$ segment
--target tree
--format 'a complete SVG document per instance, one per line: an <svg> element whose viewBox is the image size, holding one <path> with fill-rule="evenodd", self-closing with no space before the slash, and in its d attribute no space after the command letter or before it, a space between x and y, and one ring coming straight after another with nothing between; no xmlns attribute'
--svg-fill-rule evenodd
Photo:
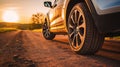
<svg viewBox="0 0 120 67"><path fill-rule="evenodd" d="M32 23L37 24L42 24L44 22L45 16L44 14L40 12L41 13L33 14L32 17Z"/></svg>

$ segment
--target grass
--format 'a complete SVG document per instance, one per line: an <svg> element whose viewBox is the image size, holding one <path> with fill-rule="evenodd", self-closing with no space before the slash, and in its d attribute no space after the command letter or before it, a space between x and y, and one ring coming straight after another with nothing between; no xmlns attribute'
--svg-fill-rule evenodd
<svg viewBox="0 0 120 67"><path fill-rule="evenodd" d="M120 36L115 36L117 37L106 37L105 40L113 40L120 41Z"/></svg>
<svg viewBox="0 0 120 67"><path fill-rule="evenodd" d="M114 38L120 39L120 36L118 36Z"/></svg>
<svg viewBox="0 0 120 67"><path fill-rule="evenodd" d="M42 29L33 29L35 30L31 30L34 32L42 32Z"/></svg>
<svg viewBox="0 0 120 67"><path fill-rule="evenodd" d="M15 28L0 28L0 33L8 32L13 31L19 30Z"/></svg>

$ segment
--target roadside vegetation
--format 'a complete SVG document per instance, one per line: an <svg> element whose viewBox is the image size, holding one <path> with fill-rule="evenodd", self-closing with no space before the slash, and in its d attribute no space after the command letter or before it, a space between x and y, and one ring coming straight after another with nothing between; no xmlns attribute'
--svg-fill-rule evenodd
<svg viewBox="0 0 120 67"><path fill-rule="evenodd" d="M105 40L111 40L120 41L120 36L115 36L117 37L106 37Z"/></svg>
<svg viewBox="0 0 120 67"><path fill-rule="evenodd" d="M19 29L13 28L0 28L0 33L8 32L13 31L17 31Z"/></svg>
<svg viewBox="0 0 120 67"><path fill-rule="evenodd" d="M42 24L37 24L33 23L29 24L25 24L13 23L0 22L0 33L5 32L13 31L20 30L37 30L37 31L41 29L42 28Z"/></svg>
<svg viewBox="0 0 120 67"><path fill-rule="evenodd" d="M35 30L31 30L34 32L42 32L42 29L33 29Z"/></svg>

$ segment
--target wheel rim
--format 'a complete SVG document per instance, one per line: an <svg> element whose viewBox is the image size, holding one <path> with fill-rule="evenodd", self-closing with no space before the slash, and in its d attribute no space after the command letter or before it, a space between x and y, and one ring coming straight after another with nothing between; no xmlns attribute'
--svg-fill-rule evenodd
<svg viewBox="0 0 120 67"><path fill-rule="evenodd" d="M49 37L50 34L49 29L47 23L45 23L43 27L43 33L45 37Z"/></svg>
<svg viewBox="0 0 120 67"><path fill-rule="evenodd" d="M82 11L83 10L76 8L78 9L74 9L71 13L69 17L68 23L69 21L68 26L68 33L70 41L70 44L73 50L78 51L80 48L81 50L81 48L84 43L86 32L86 25L84 15Z"/></svg>

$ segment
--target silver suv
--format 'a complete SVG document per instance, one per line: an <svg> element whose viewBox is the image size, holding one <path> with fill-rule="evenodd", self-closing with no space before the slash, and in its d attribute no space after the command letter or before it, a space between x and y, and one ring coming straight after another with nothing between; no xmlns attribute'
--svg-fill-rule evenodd
<svg viewBox="0 0 120 67"><path fill-rule="evenodd" d="M93 54L98 51L98 50L102 45L104 41L104 37L111 36L119 36L120 34L120 0L55 0L53 3L49 1L45 1L44 4L45 7L49 7L50 9L51 10L47 13L44 24L43 25L43 36L48 40L52 40L55 36L57 34L63 34L61 35L67 34L69 38L69 42L72 49L74 51L79 54Z"/></svg>

